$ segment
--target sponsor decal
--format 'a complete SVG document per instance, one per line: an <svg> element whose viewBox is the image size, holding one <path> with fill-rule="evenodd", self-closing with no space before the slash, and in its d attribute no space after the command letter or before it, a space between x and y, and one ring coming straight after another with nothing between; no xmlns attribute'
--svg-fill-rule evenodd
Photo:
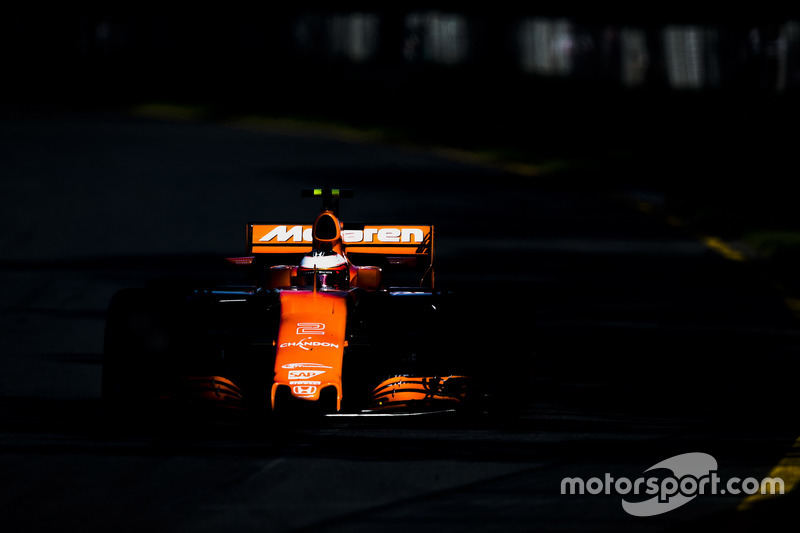
<svg viewBox="0 0 800 533"><path fill-rule="evenodd" d="M342 240L346 243L350 244L355 243L371 243L375 242L384 243L421 243L424 238L424 233L421 228L397 227L382 227L380 228L366 228L363 230L348 230L342 231Z"/></svg>
<svg viewBox="0 0 800 533"><path fill-rule="evenodd" d="M295 385L297 386L293 386L292 390L295 395L299 395L312 396L317 392L317 386Z"/></svg>
<svg viewBox="0 0 800 533"><path fill-rule="evenodd" d="M321 385L321 381L290 381L289 384L292 385Z"/></svg>
<svg viewBox="0 0 800 533"><path fill-rule="evenodd" d="M341 232L343 242L347 244L370 243L401 243L418 244L422 243L425 237L425 232L429 230L430 226L399 226L378 226L374 227L366 227L362 230L345 230ZM312 226L298 225L290 226L286 225L258 226L264 228L271 228L257 241L263 243L313 243L313 230Z"/></svg>
<svg viewBox="0 0 800 533"><path fill-rule="evenodd" d="M303 362L299 363L290 363L282 365L282 368L286 369L303 368L322 368L329 369L333 368L319 363L308 363Z"/></svg>
<svg viewBox="0 0 800 533"><path fill-rule="evenodd" d="M325 370L290 370L288 373L288 379L308 379L325 373Z"/></svg>
<svg viewBox="0 0 800 533"><path fill-rule="evenodd" d="M309 337L296 342L286 342L280 344L280 348L295 347L308 351L312 350L315 347L339 348L339 345L334 343L329 342L317 341L311 341L312 337Z"/></svg>
<svg viewBox="0 0 800 533"><path fill-rule="evenodd" d="M276 226L258 240L261 242L286 242L290 240L293 242L312 242L313 238L313 228L309 226L296 225L290 228L285 225L280 226Z"/></svg>

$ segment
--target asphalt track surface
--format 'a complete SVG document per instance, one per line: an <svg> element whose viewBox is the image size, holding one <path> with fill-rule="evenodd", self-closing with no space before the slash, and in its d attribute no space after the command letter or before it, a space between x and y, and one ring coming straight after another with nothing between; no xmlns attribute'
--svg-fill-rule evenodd
<svg viewBox="0 0 800 533"><path fill-rule="evenodd" d="M449 159L419 150L220 124L146 119L125 114L27 109L10 113L0 123L0 396L0 528L4 531L674 531L755 531L796 527L797 492L739 510L743 495L702 495L674 510L652 517L634 517L622 510L620 494L561 495L563 477L637 477L654 464L680 454L703 451L718 460L720 478L763 477L790 452L800 430L797 414L798 325L780 293L755 264L728 260L685 231L636 209L625 194L601 185L576 187L569 181L525 177ZM357 196L341 206L344 219L436 224L439 283L497 292L497 311L508 317L497 331L471 333L511 338L521 352L535 354L535 383L520 421L503 425L449 424L445 421L353 423L263 429L255 432L201 423L156 428L108 428L99 405L102 339L106 307L114 291L166 275L213 271L222 256L242 254L246 221L297 221L315 216L317 205L298 196L299 188L325 185L355 188ZM535 315L539 329L518 318L522 306ZM508 368L508 387L515 387L514 368Z"/></svg>

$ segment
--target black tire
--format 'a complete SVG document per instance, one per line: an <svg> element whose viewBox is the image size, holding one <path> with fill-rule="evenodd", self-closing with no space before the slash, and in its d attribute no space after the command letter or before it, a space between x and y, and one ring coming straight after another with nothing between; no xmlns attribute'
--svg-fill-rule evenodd
<svg viewBox="0 0 800 533"><path fill-rule="evenodd" d="M131 288L118 291L111 300L107 315L104 343L102 378L102 398L107 405L115 407L127 407L155 398L162 383L165 358L171 341L164 319L165 310L159 308L146 289Z"/></svg>
<svg viewBox="0 0 800 533"><path fill-rule="evenodd" d="M440 308L444 316L438 326L439 330L447 333L436 340L445 342L441 345L441 352L449 354L448 362L451 369L473 377L474 389L470 401L465 403L467 414L493 422L503 422L515 420L530 405L533 392L534 355L537 339L535 314L532 295L522 292L496 293L480 287L470 291L459 291L449 295L440 302ZM456 344L449 341L457 338Z"/></svg>

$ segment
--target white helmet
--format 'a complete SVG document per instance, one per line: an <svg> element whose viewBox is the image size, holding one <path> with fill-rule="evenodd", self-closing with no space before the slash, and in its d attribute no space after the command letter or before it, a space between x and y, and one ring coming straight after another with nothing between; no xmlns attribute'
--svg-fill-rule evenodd
<svg viewBox="0 0 800 533"><path fill-rule="evenodd" d="M349 288L349 270L346 258L335 252L312 251L302 259L298 269L298 280L300 285L307 286L314 286L319 290L344 289Z"/></svg>

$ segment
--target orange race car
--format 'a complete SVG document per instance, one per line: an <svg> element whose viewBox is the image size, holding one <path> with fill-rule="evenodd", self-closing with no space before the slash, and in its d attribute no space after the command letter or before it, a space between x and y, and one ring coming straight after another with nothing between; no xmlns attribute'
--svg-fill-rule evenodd
<svg viewBox="0 0 800 533"><path fill-rule="evenodd" d="M384 225L344 224L339 218L339 198L353 196L349 189L312 189L301 194L322 200L322 209L312 224L250 223L247 228L247 255L226 260L246 272L245 285L193 286L175 282L154 282L145 287L120 290L111 301L106 325L102 385L102 397L113 407L135 408L170 403L174 405L225 412L240 411L266 415L311 413L332 416L394 416L439 413L512 414L527 395L531 351L502 346L508 331L489 331L485 315L502 317L504 309L487 309L484 297L436 289L434 274L434 225Z"/></svg>

